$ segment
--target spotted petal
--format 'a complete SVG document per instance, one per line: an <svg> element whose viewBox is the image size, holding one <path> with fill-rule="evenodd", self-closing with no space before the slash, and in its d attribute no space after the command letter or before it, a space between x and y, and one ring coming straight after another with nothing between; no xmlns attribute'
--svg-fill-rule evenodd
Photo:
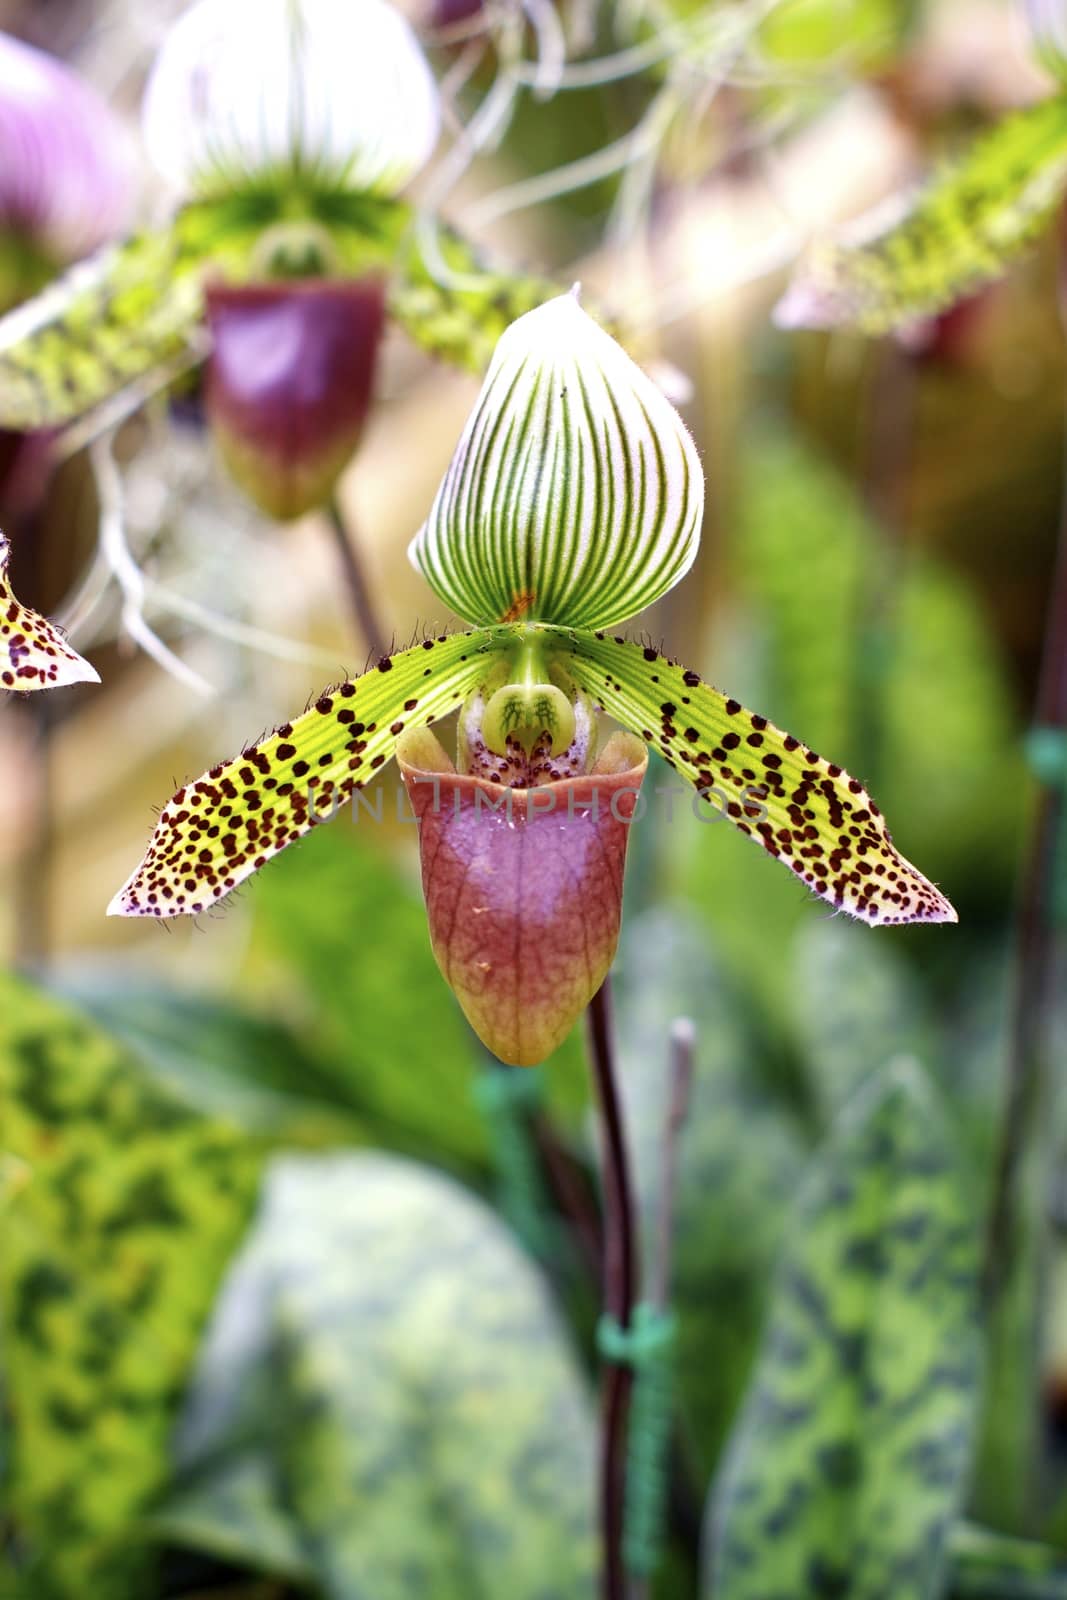
<svg viewBox="0 0 1067 1600"><path fill-rule="evenodd" d="M0 688L15 692L26 692L84 682L99 683L99 677L94 668L70 647L57 627L16 600L8 581L10 546L8 540L0 533Z"/></svg>
<svg viewBox="0 0 1067 1600"><path fill-rule="evenodd" d="M711 804L830 904L870 924L957 921L948 899L896 850L879 810L860 782L766 720L704 683L697 674L621 637L548 630L557 635L570 676L610 715L654 747Z"/></svg>
<svg viewBox="0 0 1067 1600"><path fill-rule="evenodd" d="M203 354L194 337L202 309L201 270L208 260L227 268L247 257L254 234L247 222L232 211L206 206L187 207L167 230L137 235L76 267L36 297L0 319L0 426L25 431L62 425L132 389L142 396L161 386Z"/></svg>
<svg viewBox="0 0 1067 1600"><path fill-rule="evenodd" d="M938 175L888 227L853 226L852 236L818 243L776 309L778 324L789 327L853 326L868 334L883 334L932 316L1002 275L1047 224L1067 189L1067 95L1062 94L1009 116L977 140L967 156Z"/></svg>
<svg viewBox="0 0 1067 1600"><path fill-rule="evenodd" d="M425 259L423 242L415 229L402 241L389 293L389 313L415 343L433 355L482 376L488 366L499 339L511 322L557 295L558 291L548 280L492 266L481 259L477 252L455 231L441 225L436 236L445 271L434 274Z"/></svg>
<svg viewBox="0 0 1067 1600"><path fill-rule="evenodd" d="M407 728L423 726L453 712L487 675L487 657L500 648L507 630L487 630L442 637L382 659L372 670L325 692L304 715L180 789L162 811L143 862L109 906L109 914L166 917L204 912L283 849L333 814L393 757L398 736Z"/></svg>
<svg viewBox="0 0 1067 1600"><path fill-rule="evenodd" d="M537 619L583 627L603 626L633 616L676 584L696 559L705 490L699 459L685 426L663 394L610 336L582 311L574 295L563 295L519 319L500 338L486 381L425 524L412 545L411 558L440 598L462 616L479 623Z"/></svg>

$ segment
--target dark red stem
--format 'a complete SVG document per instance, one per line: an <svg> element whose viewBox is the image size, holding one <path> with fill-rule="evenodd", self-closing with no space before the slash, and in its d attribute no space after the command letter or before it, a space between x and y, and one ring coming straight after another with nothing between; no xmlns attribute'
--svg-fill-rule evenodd
<svg viewBox="0 0 1067 1600"><path fill-rule="evenodd" d="M1018 1243L1021 1177L1026 1149L1037 1126L1047 1084L1051 1023L1052 978L1057 944L1055 895L1057 867L1061 865L1065 773L1057 781L1041 781L1019 889L1013 1009L1011 1020L1006 1098L1000 1131L988 1225L984 1288L988 1299L994 1300L1010 1277ZM1060 730L1067 739L1067 449L1056 566L1048 610L1034 720L1036 728ZM1060 213L1060 316L1067 330L1067 204Z"/></svg>
<svg viewBox="0 0 1067 1600"><path fill-rule="evenodd" d="M606 981L590 1003L588 1011L592 1064L601 1125L603 1182L603 1308L624 1330L629 1328L635 1296L635 1232L632 1190L615 1065L610 980ZM629 1365L610 1363L605 1367L602 1395L600 1487L600 1511L603 1547L602 1600L625 1600L625 1574L622 1552L626 1485L627 1427L632 1387L632 1370Z"/></svg>

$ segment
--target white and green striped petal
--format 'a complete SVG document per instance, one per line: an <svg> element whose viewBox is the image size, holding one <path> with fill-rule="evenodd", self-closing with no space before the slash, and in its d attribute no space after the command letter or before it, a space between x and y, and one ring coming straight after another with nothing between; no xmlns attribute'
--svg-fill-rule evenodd
<svg viewBox="0 0 1067 1600"><path fill-rule="evenodd" d="M454 712L491 672L495 653L510 642L509 630L488 630L440 637L385 658L363 676L326 690L303 715L181 788L162 810L143 861L109 905L109 915L170 917L205 912L287 846L330 818L393 758L398 737L407 729L423 726Z"/></svg>
<svg viewBox="0 0 1067 1600"><path fill-rule="evenodd" d="M470 621L481 623L540 620L580 627L608 626L635 615L674 586L690 568L697 552L704 499L703 475L696 449L683 423L664 395L570 294L556 298L514 322L501 338L479 397L427 520L410 548L413 562L446 605Z"/></svg>
<svg viewBox="0 0 1067 1600"><path fill-rule="evenodd" d="M782 730L654 650L615 636L545 629L553 638L567 672L609 715L653 746L705 801L794 873L812 892L841 910L872 925L921 922L956 922L956 913L946 897L897 851L880 811L859 781Z"/></svg>

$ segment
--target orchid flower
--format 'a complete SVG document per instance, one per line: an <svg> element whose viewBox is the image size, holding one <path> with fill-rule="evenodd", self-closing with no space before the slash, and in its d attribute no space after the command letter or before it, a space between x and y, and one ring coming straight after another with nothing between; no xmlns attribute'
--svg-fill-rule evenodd
<svg viewBox="0 0 1067 1600"><path fill-rule="evenodd" d="M522 1064L540 1060L558 1044L606 975L618 937L626 841L651 746L737 827L831 905L871 924L955 921L950 902L895 849L879 811L858 780L657 651L613 631L677 584L697 554L704 493L700 460L683 424L660 390L567 294L520 318L501 338L482 390L411 556L438 597L475 626L384 657L365 675L325 690L307 712L180 789L162 811L142 864L111 903L112 914L165 917L203 912L354 796L396 756L420 826L423 879L435 955L477 1032L501 1058ZM452 762L426 725L459 711L458 762ZM598 752L598 712L622 725Z"/></svg>
<svg viewBox="0 0 1067 1600"><path fill-rule="evenodd" d="M92 252L126 225L130 211L132 164L123 129L94 91L59 61L10 36L0 33L0 142L5 156L0 166L0 307L9 307L40 288L56 271Z"/></svg>
<svg viewBox="0 0 1067 1600"><path fill-rule="evenodd" d="M425 348L480 371L496 336L512 317L544 297L544 286L479 271L469 247L455 234L444 237L445 262L463 272L460 291L434 282L415 247L414 211L399 195L432 155L439 129L439 92L409 22L385 0L197 0L166 36L149 79L142 113L148 155L179 197L173 216L82 267L0 322L0 425L25 429L62 426L88 415L88 427L113 421L215 351L207 383L207 409L227 461L241 484L270 514L286 519L325 501L358 439L368 402L385 307Z"/></svg>
<svg viewBox="0 0 1067 1600"><path fill-rule="evenodd" d="M0 533L0 689L18 693L85 682L99 683L99 676L89 663L72 650L57 627L16 599L8 581L10 546L8 540Z"/></svg>

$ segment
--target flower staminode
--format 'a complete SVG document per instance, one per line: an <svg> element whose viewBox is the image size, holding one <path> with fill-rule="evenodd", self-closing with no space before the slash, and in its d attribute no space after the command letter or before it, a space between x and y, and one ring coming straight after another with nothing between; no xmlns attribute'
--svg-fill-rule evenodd
<svg viewBox="0 0 1067 1600"><path fill-rule="evenodd" d="M696 451L679 417L628 357L566 295L519 319L502 343L413 556L437 593L479 626L384 657L365 675L326 691L305 714L182 789L163 810L143 862L109 908L116 914L167 916L204 911L365 785L396 755L420 817L424 883L437 959L477 1032L503 1059L528 1063L558 1042L602 980L614 953L627 829L650 745L711 804L721 805L729 820L831 905L871 924L955 921L949 901L896 850L875 802L849 773L660 653L610 630L681 579L695 555L703 484ZM459 709L458 761L453 765L426 726ZM597 750L598 711L626 729ZM453 804L428 811L426 783ZM631 797L606 808L593 802L618 790Z"/></svg>

